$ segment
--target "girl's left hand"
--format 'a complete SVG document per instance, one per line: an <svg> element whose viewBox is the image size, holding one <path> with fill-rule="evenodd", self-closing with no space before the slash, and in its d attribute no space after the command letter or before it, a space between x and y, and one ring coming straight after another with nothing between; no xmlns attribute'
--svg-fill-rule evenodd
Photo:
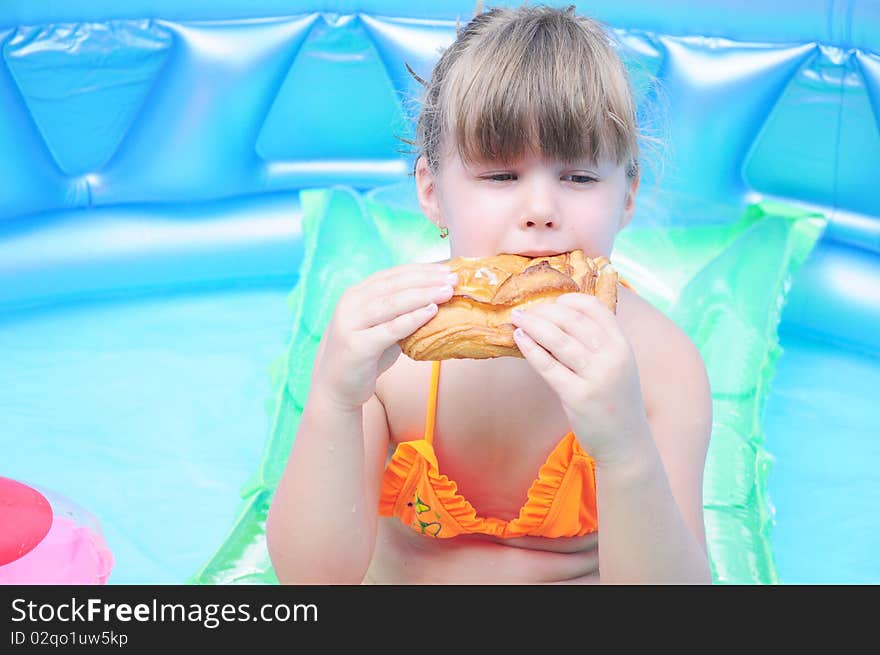
<svg viewBox="0 0 880 655"><path fill-rule="evenodd" d="M523 311L513 311L511 320L517 327L514 338L521 352L533 368L558 394L578 441L598 464L619 461L640 451L650 433L634 354L613 313L595 297L584 293L572 293L559 296L554 302L536 304Z"/></svg>

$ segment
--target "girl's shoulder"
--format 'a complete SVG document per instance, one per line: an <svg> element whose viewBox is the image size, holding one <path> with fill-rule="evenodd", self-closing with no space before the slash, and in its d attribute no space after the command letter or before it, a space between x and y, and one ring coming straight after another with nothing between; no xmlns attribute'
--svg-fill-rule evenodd
<svg viewBox="0 0 880 655"><path fill-rule="evenodd" d="M664 389L668 392L674 377L679 374L683 379L705 378L705 364L697 347L686 332L656 306L630 289L621 288L618 301L618 322L625 337L632 347L638 367L646 408L650 413L652 405L659 401L655 390Z"/></svg>
<svg viewBox="0 0 880 655"><path fill-rule="evenodd" d="M672 339L673 345L691 342L690 337L677 324L658 308L646 299L630 289L619 286L617 316L619 325L627 338L631 341L637 341L641 342L647 340L656 346L658 342L662 345L662 339L667 338Z"/></svg>
<svg viewBox="0 0 880 655"><path fill-rule="evenodd" d="M677 327L666 315L650 302L631 289L621 285L618 288L618 295L617 318L622 330L627 338L640 339L659 329L670 329Z"/></svg>

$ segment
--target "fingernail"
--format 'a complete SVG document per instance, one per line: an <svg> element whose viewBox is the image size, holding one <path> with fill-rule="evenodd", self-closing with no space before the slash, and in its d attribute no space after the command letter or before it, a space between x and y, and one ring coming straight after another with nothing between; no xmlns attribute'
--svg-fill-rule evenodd
<svg viewBox="0 0 880 655"><path fill-rule="evenodd" d="M511 317L514 318L521 318L524 314L524 312L518 309L513 309L511 312Z"/></svg>

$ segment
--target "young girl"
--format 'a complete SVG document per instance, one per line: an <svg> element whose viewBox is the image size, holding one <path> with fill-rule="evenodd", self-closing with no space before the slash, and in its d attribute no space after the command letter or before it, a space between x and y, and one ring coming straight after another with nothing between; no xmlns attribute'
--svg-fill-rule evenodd
<svg viewBox="0 0 880 655"><path fill-rule="evenodd" d="M281 583L710 583L702 513L702 475L711 429L711 397L704 364L695 346L665 315L622 285L616 315L587 294L567 294L514 316L517 344L525 358L463 359L423 363L402 355L397 342L424 324L453 293L454 278L442 263L400 265L377 273L344 292L318 348L310 390L284 474L274 496L267 520L268 548ZM639 183L638 141L633 100L625 70L600 25L569 8L527 7L492 10L476 15L435 65L418 123L415 177L421 210L449 239L451 256L488 256L504 253L539 256L581 249L590 257L611 255L615 236L630 220Z"/></svg>

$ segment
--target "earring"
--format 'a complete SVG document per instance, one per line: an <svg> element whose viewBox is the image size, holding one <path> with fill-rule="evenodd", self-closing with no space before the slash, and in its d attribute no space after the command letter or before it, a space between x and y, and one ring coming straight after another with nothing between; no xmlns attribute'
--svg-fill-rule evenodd
<svg viewBox="0 0 880 655"><path fill-rule="evenodd" d="M448 233L449 233L448 227L444 226L440 226L440 238L444 239L448 237Z"/></svg>

